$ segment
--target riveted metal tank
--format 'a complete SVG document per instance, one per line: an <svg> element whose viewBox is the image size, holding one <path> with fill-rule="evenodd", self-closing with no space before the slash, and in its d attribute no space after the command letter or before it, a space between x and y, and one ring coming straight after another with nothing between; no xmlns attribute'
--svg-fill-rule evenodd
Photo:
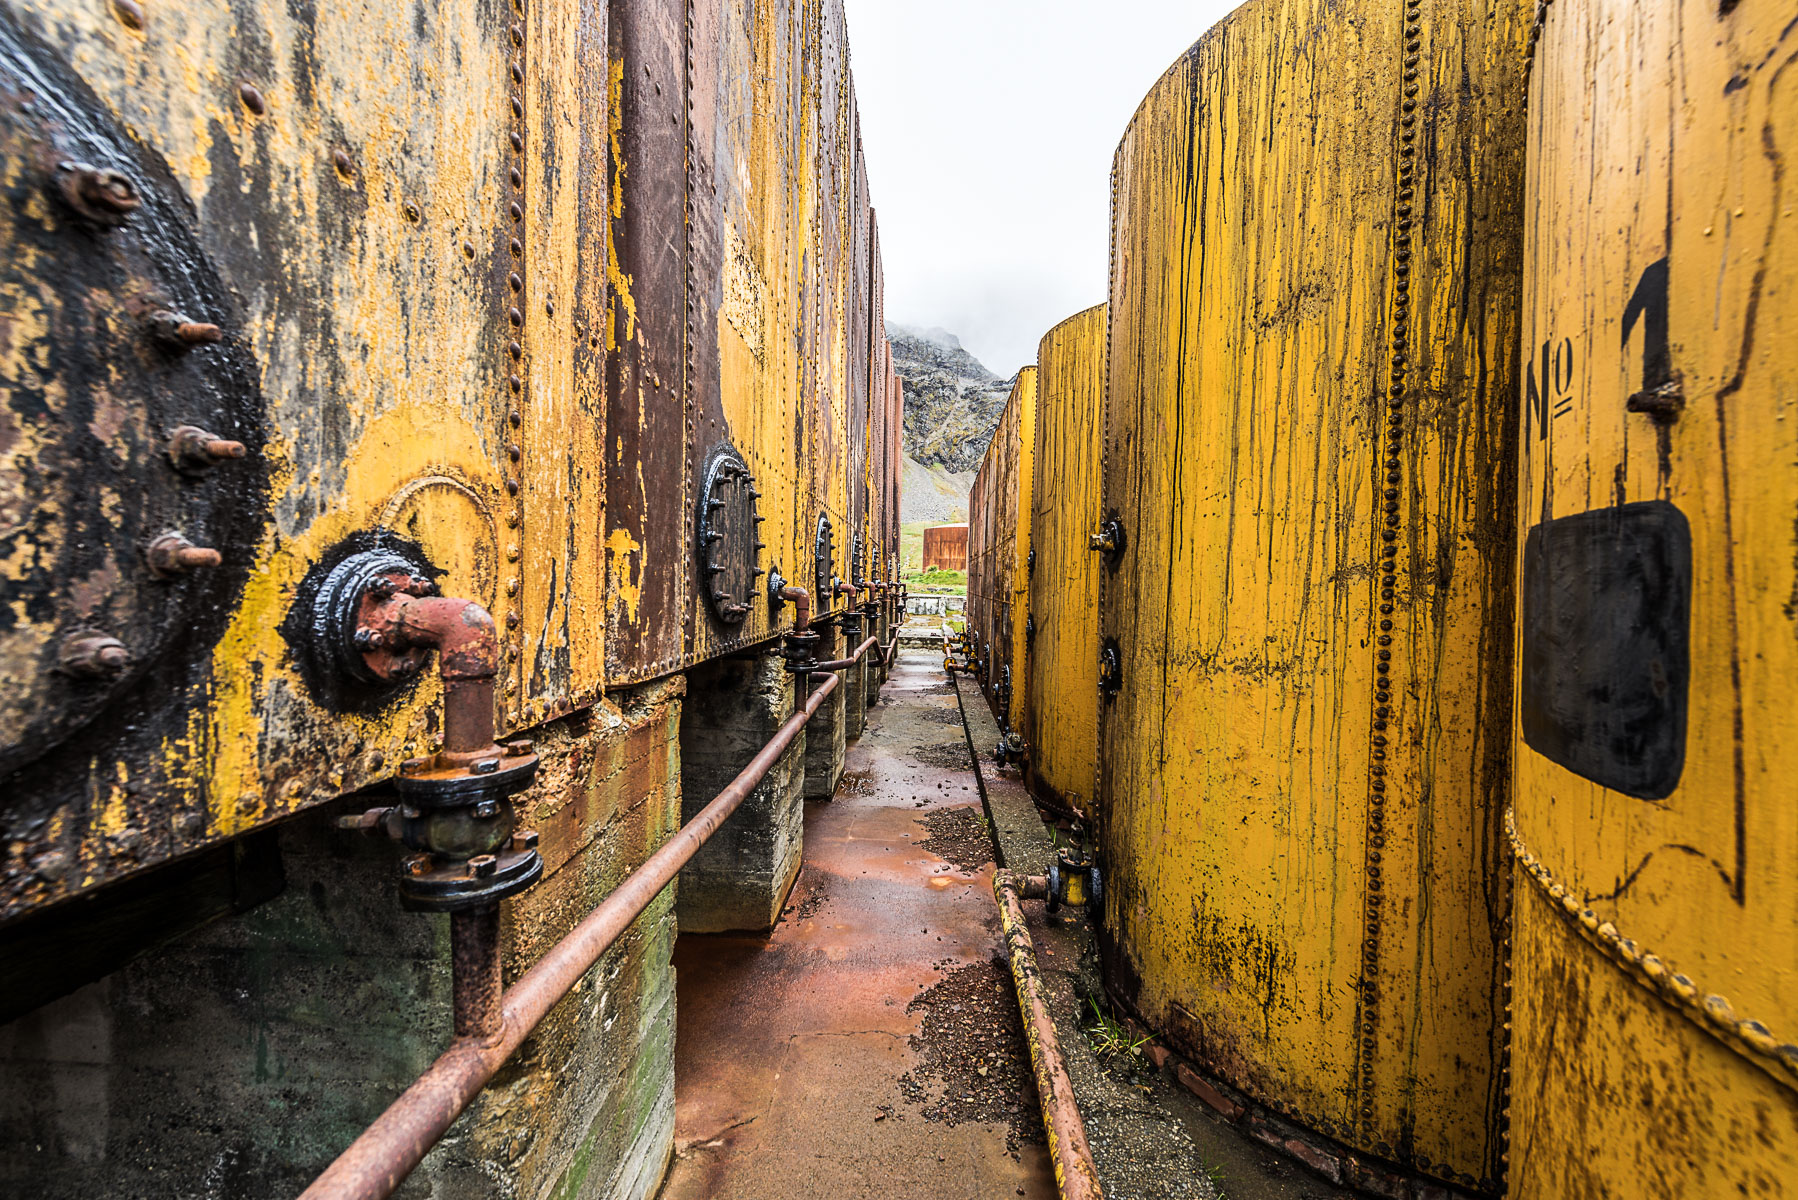
<svg viewBox="0 0 1798 1200"><path fill-rule="evenodd" d="M978 471L970 494L968 624L976 632L976 658L983 664L980 682L1005 731L1020 730L1026 701L1024 642L1030 542L1029 511L1036 443L1037 366L1031 365L1020 370Z"/></svg>
<svg viewBox="0 0 1798 1200"><path fill-rule="evenodd" d="M0 918L54 902L386 777L439 734L434 675L357 698L317 688L296 645L296 599L314 574L373 538L404 549L447 592L482 602L504 630L499 707L513 725L596 696L605 679L599 558L566 550L598 543L599 359L584 349L602 331L605 225L581 220L580 179L603 191L607 101L603 73L566 68L605 60L604 29L563 22L551 6L356 11L184 3L79 5L12 0L0 7L8 216L4 229L8 445L0 489L25 523L9 523L7 695L44 695L10 751ZM117 180L139 203L65 193L58 177ZM92 653L59 665L44 657L78 633ZM543 123L563 111L593 118L551 140Z"/></svg>
<svg viewBox="0 0 1798 1200"><path fill-rule="evenodd" d="M1511 1013L1511 1189L1517 1197L1786 1196L1798 1192L1798 821L1789 785L1798 763L1798 715L1788 697L1795 664L1793 511L1798 510L1798 433L1791 403L1798 377L1798 243L1788 159L1798 120L1790 5L1560 0L1539 10L1529 71L1529 185L1520 434L1517 737L1510 851L1516 856Z"/></svg>
<svg viewBox="0 0 1798 1200"><path fill-rule="evenodd" d="M740 6L619 0L576 22L559 3L348 16L329 10L6 0L0 7L0 167L9 199L0 235L10 334L3 342L0 504L11 549L0 578L13 621L0 637L0 677L10 709L0 768L17 787L0 817L10 851L0 889L1 921L386 779L442 736L434 675L360 693L315 677L307 601L350 554L381 547L402 552L445 593L480 601L497 619L503 656L496 701L501 729L523 729L591 705L603 694L775 636L793 619L767 602L767 571L810 582L821 517L844 530L851 472L846 379L888 370L884 335L870 317L880 282L855 124L841 3ZM823 576L847 576L848 537L837 533ZM857 469L878 457L863 431Z"/></svg>
<svg viewBox="0 0 1798 1200"><path fill-rule="evenodd" d="M1041 339L1038 355L1038 394L1032 496L1029 506L1030 547L1026 557L1028 584L1024 654L1027 699L1022 728L1029 751L1029 784L1036 793L1089 816L1097 785L1098 671L1097 603L1100 560L1088 543L1099 522L1099 477L1105 372L1106 305L1097 305L1060 322Z"/></svg>
<svg viewBox="0 0 1798 1200"><path fill-rule="evenodd" d="M1490 1192L1502 1174L1502 952L1507 906L1501 819L1508 775L1514 422L1523 153L1522 70L1529 6L1434 0L1294 4L1251 1L1214 27L1154 85L1126 131L1115 160L1102 526L1101 655L1108 698L1100 707L1108 985L1173 1044L1259 1106L1331 1139L1344 1177L1395 1168Z"/></svg>

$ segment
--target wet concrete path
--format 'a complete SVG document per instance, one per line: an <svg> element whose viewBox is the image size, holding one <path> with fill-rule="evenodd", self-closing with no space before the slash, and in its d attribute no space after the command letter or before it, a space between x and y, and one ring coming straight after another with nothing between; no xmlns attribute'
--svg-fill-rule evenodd
<svg viewBox="0 0 1798 1200"><path fill-rule="evenodd" d="M849 748L844 779L832 801L807 806L804 867L781 922L767 937L687 936L677 942L676 1157L660 1195L666 1200L847 1200L917 1196L956 1200L1056 1196L1012 996L994 959L1001 946L989 865L965 870L920 845L930 834L924 822L977 829L978 799L953 690L944 681L938 653L905 650L862 737Z"/></svg>

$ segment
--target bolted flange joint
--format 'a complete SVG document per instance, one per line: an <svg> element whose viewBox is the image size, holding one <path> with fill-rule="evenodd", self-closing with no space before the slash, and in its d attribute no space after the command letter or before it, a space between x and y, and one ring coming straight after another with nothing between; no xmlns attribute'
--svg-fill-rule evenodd
<svg viewBox="0 0 1798 1200"><path fill-rule="evenodd" d="M1048 869L1046 905L1048 911L1053 912L1063 905L1071 907L1086 907L1101 903L1103 894L1102 876L1098 865L1082 848L1062 847Z"/></svg>
<svg viewBox="0 0 1798 1200"><path fill-rule="evenodd" d="M475 601L442 597L423 566L397 550L377 549L351 555L330 573L315 602L317 636L337 670L362 683L391 684L413 678L435 651L443 684L443 749L434 756L406 761L396 782L402 803L395 809L351 819L357 828L388 833L407 847L400 886L403 905L414 910L459 912L482 909L533 884L544 872L535 832L516 830L511 798L530 786L539 764L530 740L495 743L494 690L499 662L498 640L492 615Z"/></svg>

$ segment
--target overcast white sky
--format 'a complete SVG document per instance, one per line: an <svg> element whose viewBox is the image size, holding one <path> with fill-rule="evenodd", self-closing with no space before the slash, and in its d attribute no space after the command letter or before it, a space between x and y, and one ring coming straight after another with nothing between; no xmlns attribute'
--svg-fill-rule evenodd
<svg viewBox="0 0 1798 1200"><path fill-rule="evenodd" d="M1032 361L1042 332L1069 315L1106 299L1110 160L1124 127L1153 81L1206 29L1235 6L1234 0L845 0L871 189L880 224L889 319L907 325L944 327L1001 377Z"/></svg>

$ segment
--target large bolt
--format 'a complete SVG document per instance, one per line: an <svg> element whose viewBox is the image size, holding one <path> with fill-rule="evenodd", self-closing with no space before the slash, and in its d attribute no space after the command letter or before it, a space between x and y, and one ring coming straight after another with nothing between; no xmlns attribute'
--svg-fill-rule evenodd
<svg viewBox="0 0 1798 1200"><path fill-rule="evenodd" d="M244 458L247 450L241 442L224 439L196 426L182 425L171 431L168 452L171 460L176 467L184 472L197 473L207 470L221 460Z"/></svg>
<svg viewBox="0 0 1798 1200"><path fill-rule="evenodd" d="M86 163L66 161L58 164L56 181L60 196L77 214L96 224L110 227L121 224L140 206L141 201L129 179L121 172L108 168L98 168Z"/></svg>
<svg viewBox="0 0 1798 1200"><path fill-rule="evenodd" d="M167 310L158 310L150 315L147 322L151 331L160 341L176 350L186 350L198 345L217 343L222 340L223 334L219 326L209 323L193 321L183 314Z"/></svg>
<svg viewBox="0 0 1798 1200"><path fill-rule="evenodd" d="M485 878L493 876L496 872L498 867L498 860L493 854L476 855L468 860L467 865L469 875L475 878Z"/></svg>
<svg viewBox="0 0 1798 1200"><path fill-rule="evenodd" d="M159 576L168 577L178 576L194 570L217 567L223 561L220 552L214 549L197 546L179 533L169 532L160 536L150 543L146 551L146 558L152 571Z"/></svg>
<svg viewBox="0 0 1798 1200"><path fill-rule="evenodd" d="M116 638L94 631L73 634L62 643L59 654L59 666L65 672L78 678L101 679L116 677L130 664L130 651Z"/></svg>

